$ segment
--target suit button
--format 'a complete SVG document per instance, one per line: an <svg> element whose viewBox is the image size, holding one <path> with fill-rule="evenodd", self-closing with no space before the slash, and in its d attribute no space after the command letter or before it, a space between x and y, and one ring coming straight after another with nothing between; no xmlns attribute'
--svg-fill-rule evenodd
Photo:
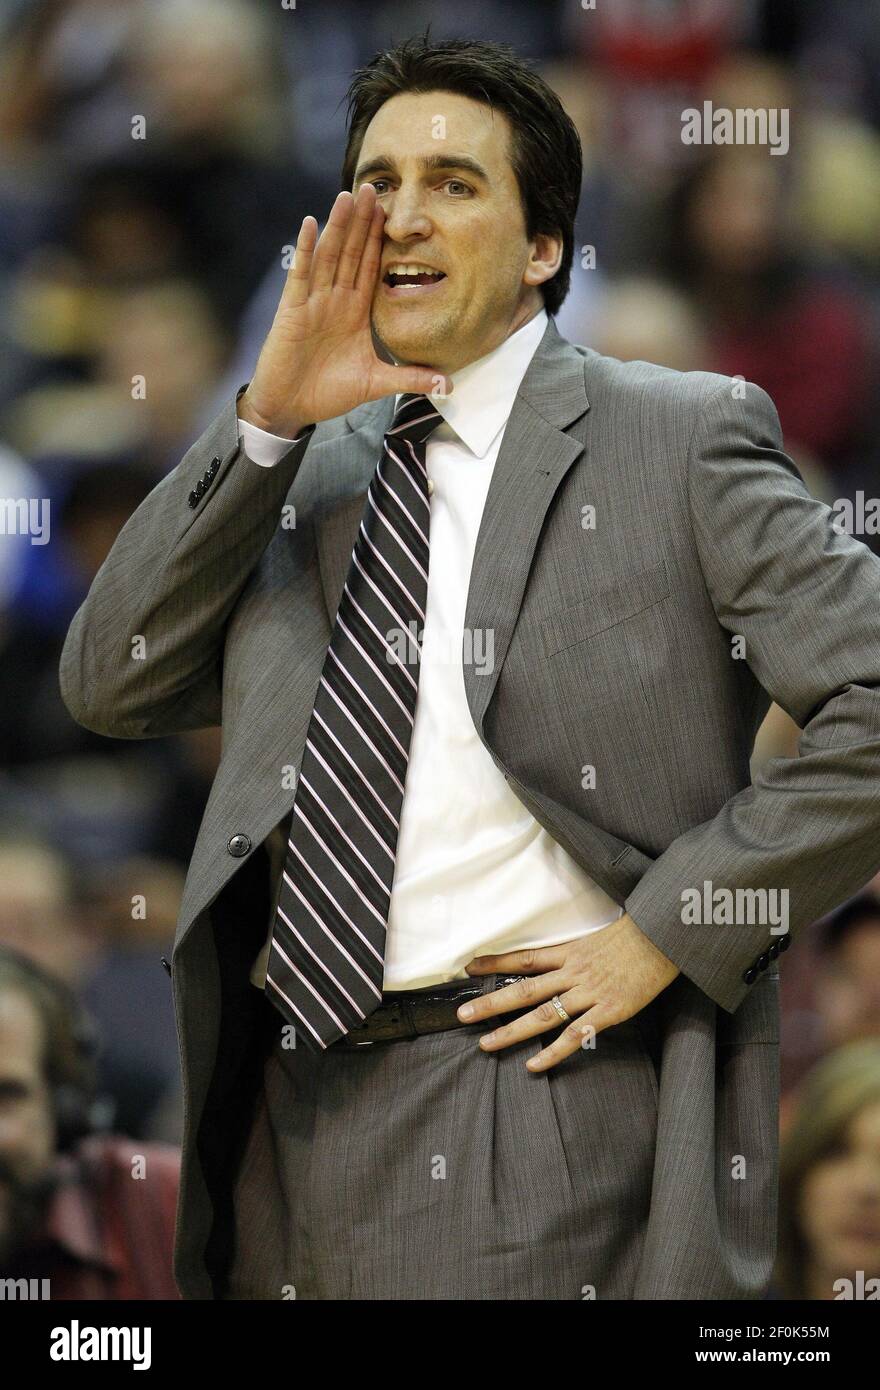
<svg viewBox="0 0 880 1390"><path fill-rule="evenodd" d="M774 941L769 948L768 953L771 960L775 960L778 957L780 948L778 941L774 940Z"/></svg>
<svg viewBox="0 0 880 1390"><path fill-rule="evenodd" d="M209 478L212 479L216 474L220 465L220 461L218 457L213 457L208 473Z"/></svg>
<svg viewBox="0 0 880 1390"><path fill-rule="evenodd" d="M769 952L765 952L758 958L757 965L759 970L762 971L766 970L769 964L770 959Z"/></svg>
<svg viewBox="0 0 880 1390"><path fill-rule="evenodd" d="M787 933L779 938L779 949L781 953L788 950L791 944L791 936Z"/></svg>
<svg viewBox="0 0 880 1390"><path fill-rule="evenodd" d="M190 492L188 500L190 508L195 508L199 500L199 496L195 490Z"/></svg>
<svg viewBox="0 0 880 1390"><path fill-rule="evenodd" d="M228 852L235 857L243 857L251 850L251 842L248 836L242 833L238 833L231 837L227 845Z"/></svg>
<svg viewBox="0 0 880 1390"><path fill-rule="evenodd" d="M752 984L757 977L758 972L755 966L751 966L743 972L742 980L748 985Z"/></svg>

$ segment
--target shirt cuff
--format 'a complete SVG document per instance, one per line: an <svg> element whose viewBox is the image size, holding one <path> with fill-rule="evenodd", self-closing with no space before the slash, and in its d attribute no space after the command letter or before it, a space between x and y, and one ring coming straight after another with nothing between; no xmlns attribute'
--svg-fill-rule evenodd
<svg viewBox="0 0 880 1390"><path fill-rule="evenodd" d="M239 418L238 427L243 448L248 458L259 466L269 468L275 466L296 442L304 437L305 430L294 440L274 435L250 423Z"/></svg>

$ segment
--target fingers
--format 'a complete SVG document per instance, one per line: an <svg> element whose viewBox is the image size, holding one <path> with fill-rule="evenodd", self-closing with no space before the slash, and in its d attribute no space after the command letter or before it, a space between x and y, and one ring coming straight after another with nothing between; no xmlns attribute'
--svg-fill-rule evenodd
<svg viewBox="0 0 880 1390"><path fill-rule="evenodd" d="M510 974L536 974L559 968L565 959L565 942L560 946L538 949L530 949L474 958L466 967L469 974L476 975L493 973Z"/></svg>
<svg viewBox="0 0 880 1390"><path fill-rule="evenodd" d="M382 206L377 200L373 206L370 223L367 230L367 235L354 286L357 291L368 295L371 299L380 272L385 214Z"/></svg>
<svg viewBox="0 0 880 1390"><path fill-rule="evenodd" d="M452 394L452 382L450 378L430 367L400 366L377 362L375 370L371 378L368 395L364 399L375 399L397 393L413 393L431 396L437 392L441 396Z"/></svg>
<svg viewBox="0 0 880 1390"><path fill-rule="evenodd" d="M293 263L288 272L281 298L281 307L290 308L298 306L306 302L309 290L309 277L317 236L317 220L309 215L303 219L296 243Z"/></svg>
<svg viewBox="0 0 880 1390"><path fill-rule="evenodd" d="M338 260L334 282L337 287L350 288L354 286L361 261L363 251L372 225L374 208L376 204L376 192L371 184L363 184L354 200L353 212Z"/></svg>
<svg viewBox="0 0 880 1390"><path fill-rule="evenodd" d="M354 199L350 192L342 191L337 197L317 245L312 269L311 290L324 290L332 286L340 254L353 213Z"/></svg>
<svg viewBox="0 0 880 1390"><path fill-rule="evenodd" d="M570 1023L551 1044L526 1062L527 1069L536 1073L543 1073L578 1051L584 1044L585 1039L601 1032L605 1027L612 1026L613 1021L605 1016L598 1007L594 1007ZM564 996L562 998L563 1005L567 1007Z"/></svg>
<svg viewBox="0 0 880 1390"><path fill-rule="evenodd" d="M288 273L281 299L281 306L285 308L299 307L305 303L311 290L318 288L328 288L334 283L351 288L361 269L362 253L373 228L376 194L371 184L360 188L357 198L344 191L337 196L324 230L318 240L316 219L310 215L303 219L296 244L293 263ZM376 220L379 243L370 250L373 263L372 278L374 282L381 256L381 227L384 217L382 213Z"/></svg>
<svg viewBox="0 0 880 1390"><path fill-rule="evenodd" d="M493 1052L551 1030L557 1030L565 1024L565 1032L569 1035L568 1041L574 1040L575 1048L581 1045L584 1035L582 1029L584 1014L590 1003L590 997L584 988L575 988L559 994L561 1004L569 1015L569 1022L564 1021L549 998L530 1012L496 1028L479 1039L480 1047L486 1051Z"/></svg>
<svg viewBox="0 0 880 1390"><path fill-rule="evenodd" d="M528 977L481 996L461 1006L457 1012L461 1020L470 1023L504 1012L530 1007L550 998L558 991L569 988L568 981L560 970L532 978Z"/></svg>

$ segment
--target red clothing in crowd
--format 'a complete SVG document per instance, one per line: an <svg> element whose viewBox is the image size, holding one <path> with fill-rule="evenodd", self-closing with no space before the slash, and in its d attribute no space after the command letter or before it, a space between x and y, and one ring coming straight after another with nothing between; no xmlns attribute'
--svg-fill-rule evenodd
<svg viewBox="0 0 880 1390"><path fill-rule="evenodd" d="M28 1247L15 1262L15 1269L3 1271L3 1277L49 1279L48 1294L51 1300L151 1300L180 1299L171 1270L180 1159L179 1150L167 1144L142 1143L117 1135L100 1135L83 1139L72 1154L58 1156L60 1181L47 1210L45 1222ZM144 1177L135 1176L140 1155Z"/></svg>
<svg viewBox="0 0 880 1390"><path fill-rule="evenodd" d="M869 403L869 361L872 347L863 308L848 294L826 286L805 284L782 303L770 307L746 326L717 326L713 338L713 369L727 375L740 375L759 384L774 400L787 444L804 448L829 464L852 443L864 423Z"/></svg>

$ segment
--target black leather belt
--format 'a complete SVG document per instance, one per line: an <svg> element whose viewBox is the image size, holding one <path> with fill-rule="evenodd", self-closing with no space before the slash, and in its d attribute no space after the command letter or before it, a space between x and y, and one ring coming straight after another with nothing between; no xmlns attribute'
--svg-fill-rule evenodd
<svg viewBox="0 0 880 1390"><path fill-rule="evenodd" d="M467 981L452 989L439 987L415 991L389 991L383 993L382 1003L369 1015L364 1024L339 1039L331 1046L354 1048L365 1047L375 1043L390 1042L462 1027L475 1027L474 1022L464 1023L457 1017L457 1010L464 1002L518 981L524 977L512 975L495 975L492 980L492 989L487 992L486 977L476 981ZM486 1032L492 1029L488 1017L477 1021L477 1026ZM517 1016L520 1010L504 1014L505 1019Z"/></svg>

